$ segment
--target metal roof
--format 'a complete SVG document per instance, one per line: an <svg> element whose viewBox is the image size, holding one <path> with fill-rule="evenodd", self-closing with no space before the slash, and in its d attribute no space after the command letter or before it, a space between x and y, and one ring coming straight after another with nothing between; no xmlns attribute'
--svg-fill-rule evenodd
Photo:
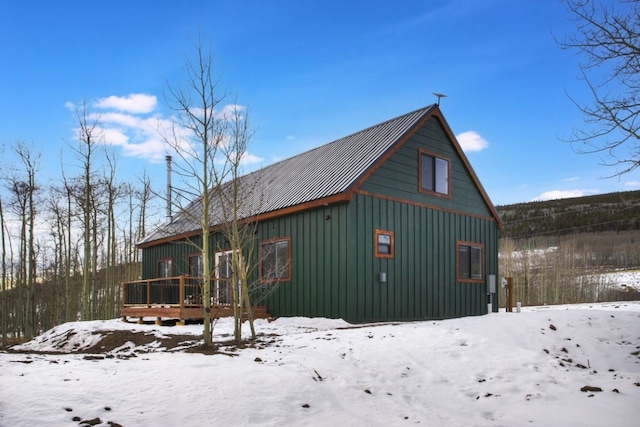
<svg viewBox="0 0 640 427"><path fill-rule="evenodd" d="M347 191L399 140L437 106L431 105L373 126L303 153L270 165L242 177L241 184L250 196L243 203L241 217L247 217L268 213L337 195ZM198 199L185 208L188 212L179 212L173 217L172 222L160 227L145 237L139 244L147 244L154 241L197 230L200 226L194 218L202 218L202 201ZM214 197L211 213L211 226L223 222L219 204Z"/></svg>

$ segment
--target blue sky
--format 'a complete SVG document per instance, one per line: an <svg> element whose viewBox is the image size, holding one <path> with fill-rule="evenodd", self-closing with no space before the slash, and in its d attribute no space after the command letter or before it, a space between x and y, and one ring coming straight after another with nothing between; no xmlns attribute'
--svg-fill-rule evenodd
<svg viewBox="0 0 640 427"><path fill-rule="evenodd" d="M569 96L578 101L590 99L586 85L578 78L580 58L573 52L561 50L553 39L576 31L562 4L555 1L474 0L320 1L291 0L91 1L60 1L4 1L0 7L0 142L5 166L12 161L8 145L25 140L41 153L40 172L43 183L60 179L62 167L67 175L80 174L80 163L70 148L77 121L70 106L85 100L93 111L100 113L119 154L118 165L121 180L134 180L146 171L159 189L164 185L164 149L152 130L170 116L163 97L169 83L176 86L184 82L184 60L194 55L192 40L199 37L211 46L219 87L228 90L229 100L247 106L255 133L249 152L257 165L265 165L435 102L434 92L446 93L440 107L493 202L498 205L544 199L640 189L640 172L604 180L616 170L602 166L599 155L579 154L564 140L584 122Z"/></svg>

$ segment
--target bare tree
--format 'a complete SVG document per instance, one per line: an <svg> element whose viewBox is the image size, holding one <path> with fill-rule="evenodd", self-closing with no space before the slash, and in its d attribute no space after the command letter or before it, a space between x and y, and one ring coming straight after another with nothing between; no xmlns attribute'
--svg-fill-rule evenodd
<svg viewBox="0 0 640 427"><path fill-rule="evenodd" d="M211 286L212 278L211 257L213 253L210 243L210 231L212 222L210 214L213 201L212 192L216 170L215 161L217 154L225 139L224 122L217 117L216 109L223 98L218 94L216 82L213 80L212 57L199 42L196 46L197 59L193 62L186 61L185 66L187 77L184 87L169 87L166 99L169 106L175 113L172 129L168 132L162 132L162 136L169 145L173 147L181 161L176 163L176 172L182 179L182 183L189 189L182 189L197 199L202 208L197 214L193 214L191 209L178 206L181 213L189 218L191 222L199 226L202 239L200 243L191 242L201 252L203 281L202 286L204 329L204 346L212 346ZM180 200L173 201L179 205Z"/></svg>
<svg viewBox="0 0 640 427"><path fill-rule="evenodd" d="M566 6L571 18L577 24L577 33L558 41L561 48L576 50L584 60L580 65L580 72L592 95L592 103L584 104L574 101L583 115L586 127L575 130L570 141L581 144L580 152L595 153L602 153L609 157L603 164L616 167L615 177L632 171L640 166L640 4L637 0L618 0L606 3L598 0L561 0Z"/></svg>
<svg viewBox="0 0 640 427"><path fill-rule="evenodd" d="M244 175L244 166L248 152L248 145L252 137L246 108L234 102L222 107L225 96L218 93L217 85L212 76L212 58L210 53L205 52L202 43L196 44L197 60L186 65L188 79L186 89L169 88L168 101L175 114L176 119L170 137L165 139L176 150L180 161L176 163L177 174L185 180L190 181L188 193L196 200L186 207L179 206L180 215L187 218L201 230L201 240L192 239L191 243L202 253L203 274L204 338L206 347L212 344L211 314L212 284L224 287L224 292L229 294L235 322L234 335L236 341L241 341L241 329L244 316L248 317L253 339L256 333L253 324L252 288L259 264L256 231L256 215L261 207L262 197L259 174ZM214 253L222 262L218 264L218 269L211 267ZM212 230L224 239L211 239Z"/></svg>
<svg viewBox="0 0 640 427"><path fill-rule="evenodd" d="M18 291L22 311L20 315L22 333L28 337L33 337L37 330L36 311L34 296L36 277L35 224L37 196L40 189L36 182L35 177L38 166L38 156L33 154L30 148L23 143L19 142L12 148L25 169L20 171L16 170L8 179L9 188L13 196L11 204L20 225L19 251L18 268L15 284Z"/></svg>
<svg viewBox="0 0 640 427"><path fill-rule="evenodd" d="M251 300L250 279L258 263L255 233L257 224L252 218L262 205L259 175L243 176L243 166L252 132L249 127L248 114L245 108L234 103L224 110L221 118L227 125L227 136L224 143L220 148L221 161L214 175L214 191L224 235L231 249L231 271L232 297L234 312L234 337L237 342L241 341L242 320L245 312L249 321L252 337L255 341L256 335L253 320L253 308Z"/></svg>
<svg viewBox="0 0 640 427"><path fill-rule="evenodd" d="M5 231L5 225L4 214L2 204L2 198L0 195L0 235L2 262L1 267L1 279L2 283L1 287L2 297L2 314L1 318L2 326L1 330L2 336L2 345L6 346L8 342L8 325L9 319L8 310L7 283L6 254Z"/></svg>
<svg viewBox="0 0 640 427"><path fill-rule="evenodd" d="M95 239L92 239L92 210L94 197L93 192L94 183L93 158L95 145L99 143L100 134L98 121L91 118L86 104L84 101L76 110L76 115L78 122L77 138L80 146L75 150L82 162L82 194L77 197L83 213L83 245L84 249L83 266L82 309L81 316L83 320L90 320L92 316L92 283L93 275L92 250L95 246Z"/></svg>

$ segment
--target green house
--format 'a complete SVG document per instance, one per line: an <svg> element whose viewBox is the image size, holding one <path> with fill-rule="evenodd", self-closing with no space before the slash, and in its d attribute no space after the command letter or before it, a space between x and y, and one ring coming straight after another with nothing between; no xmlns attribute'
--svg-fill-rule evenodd
<svg viewBox="0 0 640 427"><path fill-rule="evenodd" d="M251 214L257 225L255 234L260 254L260 267L255 274L263 275L269 265L269 277L259 277L265 281L277 279L279 286L262 304L272 317L295 316L341 318L351 323L448 318L486 314L489 309L497 310L497 302L489 296L495 290L495 278L498 274L498 235L502 221L437 105L430 105L266 167L247 176L258 177L263 184L259 209ZM200 261L192 246L184 243L186 238L198 239L198 231L178 213L171 222L148 235L138 246L142 249L143 278L136 290L131 286L124 297L123 314L137 315L189 317L184 311L178 314L167 309L179 304L184 308L190 290L174 291L175 297L166 305L147 300L145 308L161 311L134 311L137 295L158 293L140 285L162 277L197 276ZM226 276L227 260L223 238L214 232L211 238L213 247L222 248L211 258L219 275ZM214 289L215 302L222 305L228 302L224 289Z"/></svg>

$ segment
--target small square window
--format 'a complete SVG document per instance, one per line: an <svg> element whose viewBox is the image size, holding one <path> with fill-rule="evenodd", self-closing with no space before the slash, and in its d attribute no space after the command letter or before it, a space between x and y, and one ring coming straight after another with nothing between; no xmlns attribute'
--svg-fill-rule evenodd
<svg viewBox="0 0 640 427"><path fill-rule="evenodd" d="M375 230L375 256L382 258L393 258L393 245L394 243L393 232L384 230Z"/></svg>

